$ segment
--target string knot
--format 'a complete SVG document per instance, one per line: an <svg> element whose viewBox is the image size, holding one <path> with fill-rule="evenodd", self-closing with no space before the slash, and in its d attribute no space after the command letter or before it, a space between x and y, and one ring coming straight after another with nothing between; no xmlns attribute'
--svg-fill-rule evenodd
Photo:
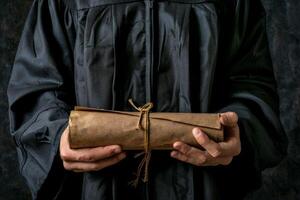
<svg viewBox="0 0 300 200"><path fill-rule="evenodd" d="M138 111L140 112L139 121L138 119L137 127L138 129L145 130L142 125L142 120L144 115L146 114L146 118L148 114L149 115L150 110L153 108L153 103L151 102L149 102L144 105L140 107L137 107L134 103L132 99L127 100L129 101L129 102L132 106L134 108ZM147 124L147 121L146 122Z"/></svg>

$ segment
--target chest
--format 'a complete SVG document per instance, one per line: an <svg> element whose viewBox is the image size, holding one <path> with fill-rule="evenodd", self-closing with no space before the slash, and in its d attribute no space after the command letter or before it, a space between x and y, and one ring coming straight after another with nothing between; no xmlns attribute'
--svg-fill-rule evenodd
<svg viewBox="0 0 300 200"><path fill-rule="evenodd" d="M74 21L76 30L75 59L75 80L77 80L77 86L79 105L86 105L96 107L104 107L102 102L112 102L122 99L123 104L115 107L109 103L106 108L123 108L128 98L134 97L136 101L142 103L154 100L160 106L159 110L178 110L181 103L182 110L190 110L191 91L196 90L197 94L192 98L202 99L201 95L208 96L208 90L214 70L218 48L218 16L215 2L207 0L148 0L144 1L138 0L91 0L85 1L78 1L74 13ZM192 84L204 85L200 92L200 86L193 88ZM91 99L97 99L94 104ZM102 97L95 97L100 93Z"/></svg>

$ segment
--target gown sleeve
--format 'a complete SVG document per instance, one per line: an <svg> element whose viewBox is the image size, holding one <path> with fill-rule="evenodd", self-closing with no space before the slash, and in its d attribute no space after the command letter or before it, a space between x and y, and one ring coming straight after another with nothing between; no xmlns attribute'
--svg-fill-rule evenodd
<svg viewBox="0 0 300 200"><path fill-rule="evenodd" d="M266 33L266 18L264 10L261 4L258 0L248 0L246 1L238 0L236 1L228 1L224 12L225 16L222 23L224 32L222 34L223 39L222 48L222 54L219 65L223 67L216 72L219 84L215 99L218 99L220 105L218 111L222 112L229 111L234 111L238 114L242 145L242 156L246 156L246 160L251 160L250 164L253 164L255 169L259 171L278 164L285 154L286 144L286 138L279 119L279 109L276 82L274 77L271 59L269 52L268 43ZM230 15L226 13L235 13Z"/></svg>
<svg viewBox="0 0 300 200"><path fill-rule="evenodd" d="M65 4L61 1L34 0L26 21L17 52L12 70L7 91L9 105L10 131L16 144L20 167L20 172L24 177L32 193L33 199L37 199L38 193L49 178L50 171L57 156L60 136L67 125L69 113L75 101L73 85L72 52L73 44L71 38L73 28L70 21L71 15Z"/></svg>

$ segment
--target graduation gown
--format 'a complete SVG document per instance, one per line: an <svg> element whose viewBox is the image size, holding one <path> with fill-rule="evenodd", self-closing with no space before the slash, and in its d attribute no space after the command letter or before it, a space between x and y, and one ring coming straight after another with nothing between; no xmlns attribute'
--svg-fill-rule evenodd
<svg viewBox="0 0 300 200"><path fill-rule="evenodd" d="M10 130L16 144L21 171L32 193L33 199L51 199L118 200L122 199L189 200L240 199L261 184L261 170L276 165L284 155L285 139L278 116L278 101L275 83L265 30L265 14L261 4L256 0L105 0L34 0L25 24L8 86ZM75 173L64 170L58 148L61 134L67 125L70 110L76 105L115 110L134 111L127 101L131 97L137 105L142 105L152 100L154 104L153 112L218 112L233 111L238 114L241 133L242 151L229 166L197 167L171 158L168 151L154 151L150 165L150 181L146 184L141 183L136 189L128 185L141 158L133 158L134 152L128 152L128 157L116 165L93 173Z"/></svg>

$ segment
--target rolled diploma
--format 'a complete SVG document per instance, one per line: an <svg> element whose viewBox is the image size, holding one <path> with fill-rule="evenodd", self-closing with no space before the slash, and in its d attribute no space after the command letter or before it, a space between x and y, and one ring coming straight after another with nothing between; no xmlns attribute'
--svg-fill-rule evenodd
<svg viewBox="0 0 300 200"><path fill-rule="evenodd" d="M144 136L145 132L137 126L140 116L140 112L131 112L115 111L82 107L75 107L75 110L71 111L69 119L69 140L71 148L75 149L80 148L87 148L111 145L120 145L123 150L143 150L145 146L144 141ZM212 139L217 142L220 142L224 140L223 128L219 120L219 114L195 113L150 112L150 149L155 150L171 150L174 142L181 141L195 147L200 147L192 133L192 129L195 127L199 127ZM142 118L142 127L145 128L145 117Z"/></svg>

